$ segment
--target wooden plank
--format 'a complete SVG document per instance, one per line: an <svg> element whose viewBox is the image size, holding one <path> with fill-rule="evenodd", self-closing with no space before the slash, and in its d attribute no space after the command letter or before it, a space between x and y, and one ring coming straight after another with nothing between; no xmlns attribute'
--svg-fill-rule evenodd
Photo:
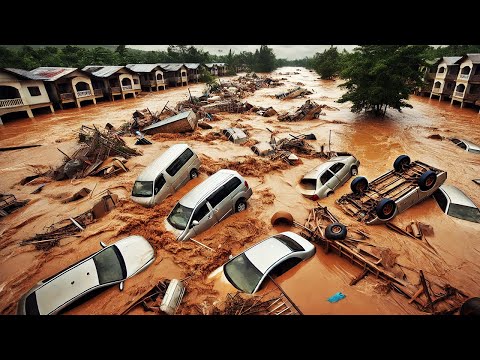
<svg viewBox="0 0 480 360"><path fill-rule="evenodd" d="M426 280L425 278L422 270L419 270L421 283L423 287L423 289L427 297L428 301L427 305L433 313L434 310L434 307L432 301L427 285Z"/></svg>
<svg viewBox="0 0 480 360"><path fill-rule="evenodd" d="M362 272L353 279L351 280L350 285L351 286L355 285L368 274L368 269L365 268Z"/></svg>
<svg viewBox="0 0 480 360"><path fill-rule="evenodd" d="M424 290L423 291L423 286L419 288L417 291L411 298L408 302L410 304L415 301L416 298L422 294Z"/></svg>

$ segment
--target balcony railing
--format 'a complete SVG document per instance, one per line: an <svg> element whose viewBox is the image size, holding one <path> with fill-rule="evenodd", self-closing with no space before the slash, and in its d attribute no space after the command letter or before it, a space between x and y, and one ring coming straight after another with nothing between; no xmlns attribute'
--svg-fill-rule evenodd
<svg viewBox="0 0 480 360"><path fill-rule="evenodd" d="M132 85L127 85L123 86L122 84L122 90L132 90Z"/></svg>
<svg viewBox="0 0 480 360"><path fill-rule="evenodd" d="M23 100L20 98L17 98L13 99L1 99L0 102L0 108L7 108L11 107L22 106L23 104Z"/></svg>
<svg viewBox="0 0 480 360"><path fill-rule="evenodd" d="M74 100L74 96L73 93L63 93L59 95L61 96L60 97L62 101L70 100Z"/></svg>
<svg viewBox="0 0 480 360"><path fill-rule="evenodd" d="M111 87L112 94L113 93L121 93L121 88L119 87Z"/></svg>
<svg viewBox="0 0 480 360"><path fill-rule="evenodd" d="M436 88L438 87L434 87L432 90L433 93L440 93L442 92L442 88L440 87Z"/></svg>
<svg viewBox="0 0 480 360"><path fill-rule="evenodd" d="M458 77L458 79L467 80L469 79L470 75L471 74L460 74Z"/></svg>
<svg viewBox="0 0 480 360"><path fill-rule="evenodd" d="M463 98L464 96L464 92L456 91L454 93L454 97L456 97Z"/></svg>
<svg viewBox="0 0 480 360"><path fill-rule="evenodd" d="M94 95L97 96L103 96L103 90L101 89L94 89Z"/></svg>
<svg viewBox="0 0 480 360"><path fill-rule="evenodd" d="M90 90L85 90L81 91L77 91L77 96L78 98L85 97L93 95L92 94Z"/></svg>

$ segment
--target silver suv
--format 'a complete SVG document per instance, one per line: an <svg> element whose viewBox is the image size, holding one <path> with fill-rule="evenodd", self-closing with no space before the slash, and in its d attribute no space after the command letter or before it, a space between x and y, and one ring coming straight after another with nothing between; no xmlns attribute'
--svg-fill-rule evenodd
<svg viewBox="0 0 480 360"><path fill-rule="evenodd" d="M231 170L221 169L198 185L183 197L175 206L165 221L165 228L177 236L177 240L182 241L187 240L194 236L199 234L218 223L235 212L240 212L246 209L247 205L247 200L252 196L252 191L247 182L238 172Z"/></svg>

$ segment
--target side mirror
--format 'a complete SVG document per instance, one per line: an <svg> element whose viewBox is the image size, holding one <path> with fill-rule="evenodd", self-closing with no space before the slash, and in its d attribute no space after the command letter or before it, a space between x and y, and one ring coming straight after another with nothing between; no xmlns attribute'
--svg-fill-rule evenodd
<svg viewBox="0 0 480 360"><path fill-rule="evenodd" d="M108 246L102 241L101 240L100 244L102 248L104 248Z"/></svg>
<svg viewBox="0 0 480 360"><path fill-rule="evenodd" d="M124 287L124 282L122 282L124 281L120 282L119 287L120 291L123 291Z"/></svg>
<svg viewBox="0 0 480 360"><path fill-rule="evenodd" d="M199 225L199 221L195 220L193 220L192 223L192 227L195 226Z"/></svg>

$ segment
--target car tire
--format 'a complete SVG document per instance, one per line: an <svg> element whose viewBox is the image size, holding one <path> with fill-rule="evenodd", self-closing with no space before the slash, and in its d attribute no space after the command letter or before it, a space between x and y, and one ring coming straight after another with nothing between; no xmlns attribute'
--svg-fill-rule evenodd
<svg viewBox="0 0 480 360"><path fill-rule="evenodd" d="M193 179L198 177L198 171L196 169L192 169L190 173L190 179Z"/></svg>
<svg viewBox="0 0 480 360"><path fill-rule="evenodd" d="M245 200L243 199L238 199L235 205L235 212L241 212L247 209L247 204Z"/></svg>
<svg viewBox="0 0 480 360"><path fill-rule="evenodd" d="M350 172L352 177L355 176L359 175L358 174L358 168L355 166L352 167Z"/></svg>
<svg viewBox="0 0 480 360"><path fill-rule="evenodd" d="M418 184L420 188L420 190L425 191L432 189L436 182L437 178L437 176L435 172L431 170L426 170L420 177L418 181Z"/></svg>
<svg viewBox="0 0 480 360"><path fill-rule="evenodd" d="M410 163L410 159L409 156L405 155L400 155L394 162L393 166L395 171L397 172L401 172L405 170L406 166L407 168Z"/></svg>
<svg viewBox="0 0 480 360"><path fill-rule="evenodd" d="M474 297L465 301L462 305L460 309L460 315L473 315L480 316L480 297Z"/></svg>
<svg viewBox="0 0 480 360"><path fill-rule="evenodd" d="M332 223L326 227L325 233L325 237L330 240L343 240L345 239L347 234L347 230L346 226L340 223Z"/></svg>
<svg viewBox="0 0 480 360"><path fill-rule="evenodd" d="M368 189L368 181L365 177L359 176L361 177L357 177L352 181L350 186L353 193L358 194L360 194L364 192Z"/></svg>
<svg viewBox="0 0 480 360"><path fill-rule="evenodd" d="M388 198L384 198L380 200L375 209L377 217L383 220L384 220L392 218L395 213L397 207L396 203L392 200Z"/></svg>

